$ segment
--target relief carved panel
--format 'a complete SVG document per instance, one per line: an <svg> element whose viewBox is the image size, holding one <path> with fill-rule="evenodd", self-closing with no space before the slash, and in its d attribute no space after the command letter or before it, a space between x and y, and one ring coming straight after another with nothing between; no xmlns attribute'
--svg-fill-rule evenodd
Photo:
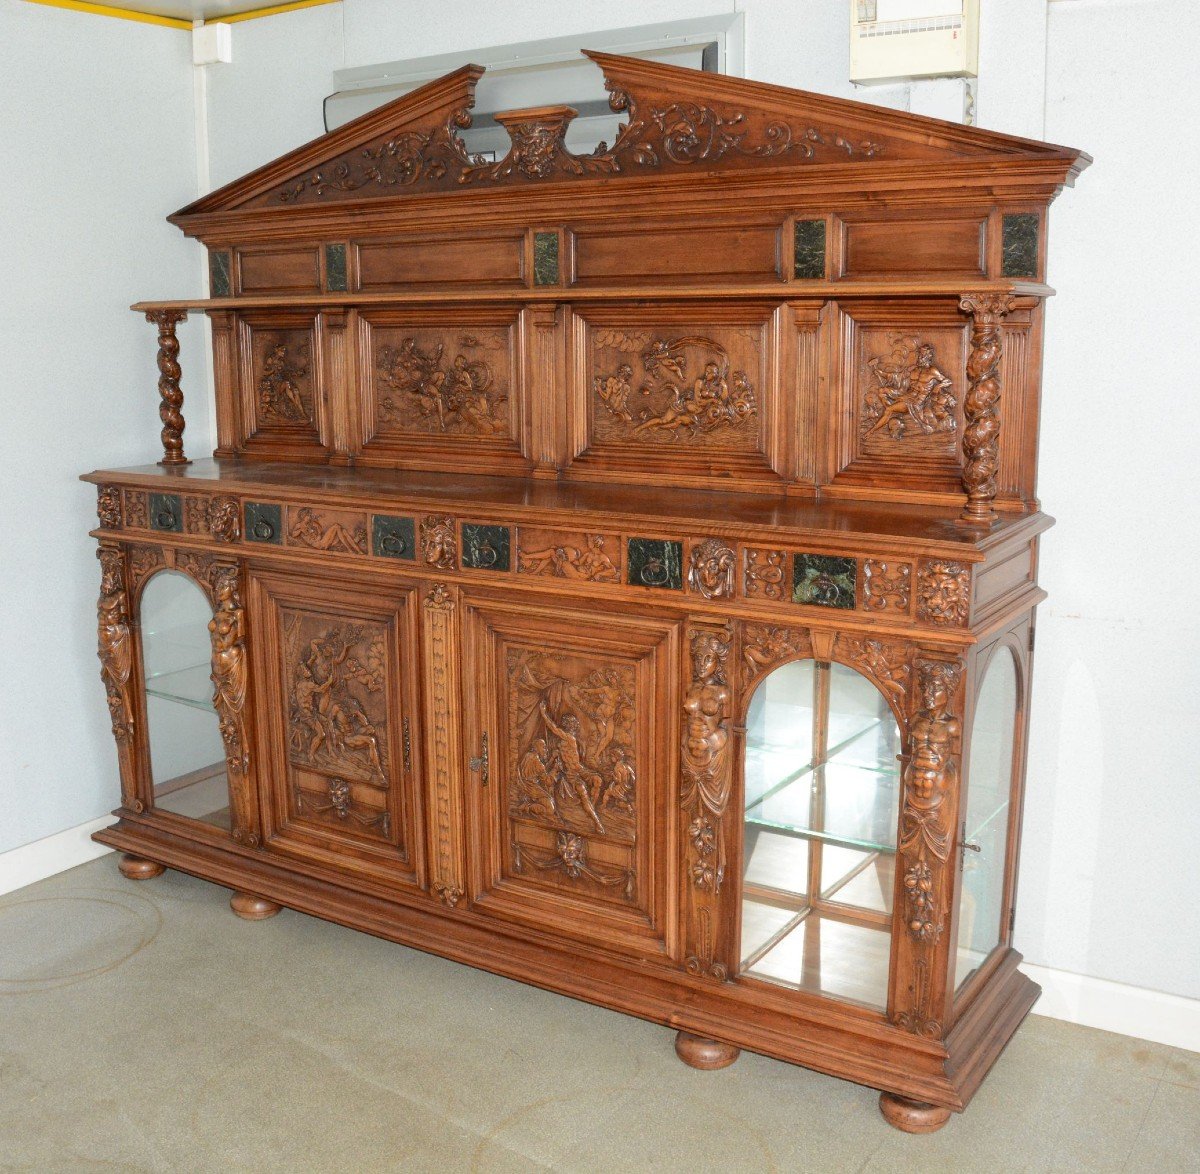
<svg viewBox="0 0 1200 1174"><path fill-rule="evenodd" d="M786 555L783 551L746 548L744 552L744 567L743 590L747 598L761 598L777 601L784 597L784 582L786 571Z"/></svg>
<svg viewBox="0 0 1200 1174"><path fill-rule="evenodd" d="M355 554L367 554L367 528L365 515L344 511L296 507L288 510L289 527L288 532L289 543L315 550Z"/></svg>
<svg viewBox="0 0 1200 1174"><path fill-rule="evenodd" d="M589 393L592 444L677 445L748 452L759 452L760 393L764 375L762 327L717 325L658 328L594 327L590 334L591 379Z"/></svg>
<svg viewBox="0 0 1200 1174"><path fill-rule="evenodd" d="M315 430L315 386L312 330L306 329L256 329L251 334L251 367L255 430L299 429L310 432Z"/></svg>
<svg viewBox="0 0 1200 1174"><path fill-rule="evenodd" d="M949 626L961 626L966 624L969 615L971 588L970 569L965 565L951 560L924 560L919 565L919 580L917 596L917 614L920 621Z"/></svg>
<svg viewBox="0 0 1200 1174"><path fill-rule="evenodd" d="M861 606L867 610L881 612L907 613L910 607L912 570L911 563L866 559L863 563Z"/></svg>
<svg viewBox="0 0 1200 1174"><path fill-rule="evenodd" d="M578 581L607 583L620 583L620 538L596 533L537 530L521 528L518 538L517 573Z"/></svg>
<svg viewBox="0 0 1200 1174"><path fill-rule="evenodd" d="M475 326L460 328L375 326L371 333L376 431L380 434L452 435L511 438L512 354L511 332L508 328Z"/></svg>

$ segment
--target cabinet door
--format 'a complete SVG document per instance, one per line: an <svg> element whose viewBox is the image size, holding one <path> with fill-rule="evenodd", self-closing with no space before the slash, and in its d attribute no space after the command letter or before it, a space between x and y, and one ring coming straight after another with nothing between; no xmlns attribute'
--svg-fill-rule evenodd
<svg viewBox="0 0 1200 1174"><path fill-rule="evenodd" d="M466 775L472 824L470 874L474 904L490 914L646 957L677 954L673 856L675 816L672 798L677 770L677 622L666 617L566 612L560 605L525 606L475 599L466 608L465 736L472 755Z"/></svg>
<svg viewBox="0 0 1200 1174"><path fill-rule="evenodd" d="M401 587L382 594L362 585L266 574L254 580L259 634L256 661L263 698L263 756L270 766L264 801L265 837L268 847L385 881L418 883L421 871L418 792L412 748L419 745L416 681L418 641L414 590Z"/></svg>

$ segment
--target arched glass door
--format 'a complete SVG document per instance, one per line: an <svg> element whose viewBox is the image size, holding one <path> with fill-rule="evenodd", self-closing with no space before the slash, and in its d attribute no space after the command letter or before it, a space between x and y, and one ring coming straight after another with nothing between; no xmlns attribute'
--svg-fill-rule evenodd
<svg viewBox="0 0 1200 1174"><path fill-rule="evenodd" d="M231 824L225 754L218 718L212 702L210 622L213 618L212 608L199 586L188 575L164 569L150 578L141 595L139 614L154 808L230 829Z"/></svg>
<svg viewBox="0 0 1200 1174"><path fill-rule="evenodd" d="M1016 662L1011 649L1001 646L988 666L977 698L970 734L966 790L966 811L963 823L963 875L959 905L955 987L961 987L1003 939L1003 899L1018 707L1018 679Z"/></svg>
<svg viewBox="0 0 1200 1174"><path fill-rule="evenodd" d="M781 665L760 682L750 702L746 723L745 786L745 845L740 969L753 977L878 1008L886 1008L899 796L901 733L887 700L867 678L842 664L807 660Z"/></svg>

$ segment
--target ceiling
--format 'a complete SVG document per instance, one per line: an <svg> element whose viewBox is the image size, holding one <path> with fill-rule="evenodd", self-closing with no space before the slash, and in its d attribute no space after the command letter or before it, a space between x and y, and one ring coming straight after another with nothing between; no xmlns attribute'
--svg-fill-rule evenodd
<svg viewBox="0 0 1200 1174"><path fill-rule="evenodd" d="M190 22L195 20L216 21L233 17L244 19L249 15L264 10L274 10L281 7L294 8L332 2L336 0L310 0L306 3L297 3L286 0L96 0L96 7Z"/></svg>

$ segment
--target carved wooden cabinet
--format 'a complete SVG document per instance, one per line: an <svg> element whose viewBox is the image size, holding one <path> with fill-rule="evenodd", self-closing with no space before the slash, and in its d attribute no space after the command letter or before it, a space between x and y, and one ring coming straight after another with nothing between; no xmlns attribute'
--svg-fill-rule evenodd
<svg viewBox="0 0 1200 1174"><path fill-rule="evenodd" d="M679 1028L678 1054L696 1067L723 1067L744 1047L880 1088L886 1118L907 1131L933 1130L966 1104L1038 995L1011 947L1040 534L1050 525L1035 496L1047 204L1089 161L1080 152L755 83L593 53L624 125L586 156L565 149L566 106L502 114L512 147L500 161L473 157L462 143L479 69L463 68L204 198L171 219L209 250L210 298L135 306L158 328L163 457L159 465L89 474L99 489L100 658L121 768L120 820L96 838L122 850L128 877L178 868L233 888L236 912L262 918L284 905ZM212 461L185 457L176 322L203 311L211 322L220 443Z"/></svg>

